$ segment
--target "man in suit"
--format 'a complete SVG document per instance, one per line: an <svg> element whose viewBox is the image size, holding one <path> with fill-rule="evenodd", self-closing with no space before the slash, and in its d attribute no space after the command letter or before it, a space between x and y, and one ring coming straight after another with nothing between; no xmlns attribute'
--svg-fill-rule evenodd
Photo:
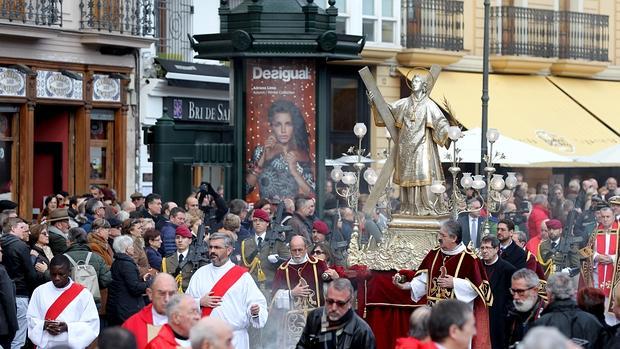
<svg viewBox="0 0 620 349"><path fill-rule="evenodd" d="M480 246L480 242L482 235L484 220L481 216L480 218L481 202L476 198L471 198L467 203L469 212L460 216L457 221L461 227L463 235L462 239L464 246L469 246L470 241L475 249Z"/></svg>
<svg viewBox="0 0 620 349"><path fill-rule="evenodd" d="M514 233L514 223L508 219L503 219L498 222L497 229L497 237L500 243L500 250L499 254L502 259L510 263L518 270L526 267L526 252L513 241L512 236Z"/></svg>
<svg viewBox="0 0 620 349"><path fill-rule="evenodd" d="M267 299L269 300L271 291L271 286L277 269L282 262L290 258L290 252L285 242L285 238L281 236L275 236L268 231L270 217L268 213L261 209L254 210L252 219L255 235L242 241L241 246L241 259L244 266L249 268L249 272Z"/></svg>
<svg viewBox="0 0 620 349"><path fill-rule="evenodd" d="M510 288L511 286L511 276L516 270L514 266L499 257L499 240L490 234L481 239L480 249L486 272L489 279L490 286L493 296L493 304L490 308L489 317L492 348L497 349L503 348L505 332L504 319L507 313L507 306L511 300Z"/></svg>
<svg viewBox="0 0 620 349"><path fill-rule="evenodd" d="M185 292L189 284L191 277L196 270L207 263L205 262L191 261L192 251L190 247L193 236L189 229L184 225L179 225L176 229L175 243L176 245L176 251L162 260L162 271L170 274L175 277L179 289Z"/></svg>

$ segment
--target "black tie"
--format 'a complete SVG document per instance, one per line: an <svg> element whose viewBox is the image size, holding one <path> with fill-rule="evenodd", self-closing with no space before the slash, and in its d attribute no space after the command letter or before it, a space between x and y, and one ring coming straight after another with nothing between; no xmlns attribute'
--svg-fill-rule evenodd
<svg viewBox="0 0 620 349"><path fill-rule="evenodd" d="M552 249L555 249L556 248L558 244L556 242L552 242Z"/></svg>
<svg viewBox="0 0 620 349"><path fill-rule="evenodd" d="M257 242L258 240L257 246L259 251L261 249L263 241L263 238L262 237L258 237Z"/></svg>
<svg viewBox="0 0 620 349"><path fill-rule="evenodd" d="M183 254L179 254L178 259L179 267L182 263L184 258L184 255Z"/></svg>

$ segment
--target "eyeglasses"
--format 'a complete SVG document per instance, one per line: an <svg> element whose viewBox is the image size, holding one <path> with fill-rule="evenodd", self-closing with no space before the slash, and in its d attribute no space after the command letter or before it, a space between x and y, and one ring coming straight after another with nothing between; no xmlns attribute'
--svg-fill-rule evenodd
<svg viewBox="0 0 620 349"><path fill-rule="evenodd" d="M513 295L522 295L526 292L536 287L537 286L535 286L524 289L516 289L510 288L510 293Z"/></svg>
<svg viewBox="0 0 620 349"><path fill-rule="evenodd" d="M316 251L312 251L312 255L319 255L324 254L324 252L320 250L314 250Z"/></svg>
<svg viewBox="0 0 620 349"><path fill-rule="evenodd" d="M328 298L326 300L326 304L330 306L334 304L335 304L339 307L343 307L347 305L351 299L351 297L350 297L345 301L336 300Z"/></svg>

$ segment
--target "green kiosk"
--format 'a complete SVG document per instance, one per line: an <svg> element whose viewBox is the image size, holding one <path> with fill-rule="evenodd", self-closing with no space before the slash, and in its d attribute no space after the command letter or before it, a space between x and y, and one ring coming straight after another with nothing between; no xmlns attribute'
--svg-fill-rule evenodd
<svg viewBox="0 0 620 349"><path fill-rule="evenodd" d="M302 194L317 196L317 207L323 207L323 189L326 177L325 160L327 152L327 105L329 98L327 61L359 59L365 42L363 37L336 33L336 18L338 14L335 0L329 0L327 9L320 8L313 0L247 0L232 8L227 0L220 0L220 34L192 35L190 40L197 58L230 62L230 121L226 124L196 124L170 118L165 114L155 125L145 129L145 142L149 147L153 170L154 191L182 203L186 196L197 183L195 166L216 166L223 169L225 199L244 198L251 203L261 198L280 200Z"/></svg>

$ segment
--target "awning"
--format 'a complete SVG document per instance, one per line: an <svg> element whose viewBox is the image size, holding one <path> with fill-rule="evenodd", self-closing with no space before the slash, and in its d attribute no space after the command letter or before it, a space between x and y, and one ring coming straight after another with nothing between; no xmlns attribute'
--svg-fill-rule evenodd
<svg viewBox="0 0 620 349"><path fill-rule="evenodd" d="M157 61L166 73L165 77L168 81L169 85L174 86L198 88L225 89L229 89L229 68L221 65L211 65L188 62L169 60L156 58L156 63Z"/></svg>
<svg viewBox="0 0 620 349"><path fill-rule="evenodd" d="M489 74L489 128L497 128L501 134L557 154L573 158L591 154L620 142L620 138L555 86L543 76L506 75ZM481 101L482 73L441 72L430 95L442 108L444 97L447 99L457 119L468 129L481 128ZM582 166L589 164L569 163L554 163L547 166L565 167ZM407 74L408 69L402 69L403 76Z"/></svg>
<svg viewBox="0 0 620 349"><path fill-rule="evenodd" d="M620 111L617 106L617 102L620 95L620 82L569 78L551 76L547 78L564 92L574 99L579 104L597 117L602 122L612 129L620 136Z"/></svg>

